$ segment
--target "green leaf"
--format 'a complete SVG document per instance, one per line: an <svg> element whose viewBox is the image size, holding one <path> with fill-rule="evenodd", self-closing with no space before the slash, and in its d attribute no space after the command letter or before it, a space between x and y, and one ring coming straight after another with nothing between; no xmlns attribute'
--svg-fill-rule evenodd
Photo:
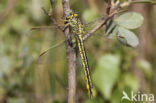
<svg viewBox="0 0 156 103"><path fill-rule="evenodd" d="M114 21L113 19L109 19L106 23L106 32L105 30L106 35L108 38L112 38L117 32L117 28L118 26Z"/></svg>
<svg viewBox="0 0 156 103"><path fill-rule="evenodd" d="M115 90L113 90L111 99L111 103L130 103L132 102L128 102L124 100L122 102L123 92L124 92L128 93L126 92L128 91L120 90L122 88L115 88Z"/></svg>
<svg viewBox="0 0 156 103"><path fill-rule="evenodd" d="M138 39L133 32L129 31L129 30L122 27L118 27L117 39L123 44L131 47L137 47L139 43Z"/></svg>
<svg viewBox="0 0 156 103"><path fill-rule="evenodd" d="M112 89L115 83L117 82L120 72L119 66L120 62L120 57L115 55L108 54L103 56L98 60L98 65L97 65L95 70L92 76L93 78L93 82L94 84L99 90L106 99L110 99L111 95Z"/></svg>
<svg viewBox="0 0 156 103"><path fill-rule="evenodd" d="M137 91L139 88L138 80L137 80L136 76L130 73L125 73L127 74L124 74L122 78L123 78L123 81L126 86L130 87L133 91Z"/></svg>
<svg viewBox="0 0 156 103"><path fill-rule="evenodd" d="M143 19L142 15L138 14L140 13L132 12L128 12L126 13L125 13L121 15L116 19L115 20L117 24L124 27L128 29L135 29L141 26L143 22L144 19Z"/></svg>
<svg viewBox="0 0 156 103"><path fill-rule="evenodd" d="M146 77L151 78L152 76L152 68L151 64L147 61L143 59L139 60L137 63L137 67L144 73Z"/></svg>

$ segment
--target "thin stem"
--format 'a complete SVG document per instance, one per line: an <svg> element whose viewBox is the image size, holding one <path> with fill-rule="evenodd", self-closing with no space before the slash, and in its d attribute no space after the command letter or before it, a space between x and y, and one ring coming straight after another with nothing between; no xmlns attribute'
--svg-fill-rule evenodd
<svg viewBox="0 0 156 103"><path fill-rule="evenodd" d="M62 31L63 30L61 26L59 26L55 19L52 15L48 15L50 14L44 9L46 8L43 7L41 8L46 15L49 16L50 20L54 23L53 24L57 26L57 28L61 30Z"/></svg>
<svg viewBox="0 0 156 103"><path fill-rule="evenodd" d="M98 30L111 18L116 14L119 12L115 11L108 16L100 23L98 23L100 24L95 27L89 32L85 35L83 36L83 40L85 40Z"/></svg>
<svg viewBox="0 0 156 103"><path fill-rule="evenodd" d="M75 103L76 87L76 53L73 49L73 48L70 43L71 42L70 39L70 33L69 28L66 28L64 31L65 41L66 39L65 43L66 47L66 55L68 67L68 103ZM66 13L66 12L70 11L69 0L62 0L63 9L64 17Z"/></svg>
<svg viewBox="0 0 156 103"><path fill-rule="evenodd" d="M108 4L107 7L106 12L109 16L110 13L112 0L108 0Z"/></svg>

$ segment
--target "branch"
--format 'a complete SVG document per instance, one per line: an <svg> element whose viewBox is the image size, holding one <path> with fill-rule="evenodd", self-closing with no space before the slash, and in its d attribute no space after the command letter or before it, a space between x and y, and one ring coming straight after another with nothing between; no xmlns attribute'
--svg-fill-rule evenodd
<svg viewBox="0 0 156 103"><path fill-rule="evenodd" d="M68 67L68 103L75 103L76 87L76 53L73 49L73 48L70 43L71 42L70 39L70 33L69 28L67 28L64 30L64 34L66 42L65 44L66 46L66 55ZM66 13L66 12L70 11L69 0L62 0L63 9L64 17Z"/></svg>
<svg viewBox="0 0 156 103"><path fill-rule="evenodd" d="M108 0L108 3L106 11L107 14L111 14L110 13L111 8L112 0Z"/></svg>
<svg viewBox="0 0 156 103"><path fill-rule="evenodd" d="M118 11L123 7L119 6L121 5L118 1L116 4L114 8L112 8L112 4L111 6L112 0L109 0L108 5L106 11L108 14L108 16L100 23L89 32L85 35L83 36L83 40L85 40L98 30L102 27L104 26L102 25L105 25L108 20L112 18L115 14L123 12L126 12L127 10ZM112 9L112 13L110 13L111 11L111 7Z"/></svg>
<svg viewBox="0 0 156 103"><path fill-rule="evenodd" d="M49 15L49 14L42 6L42 9L47 16L49 16L50 20L54 23L54 26L55 24L58 28L59 29L64 32L65 39L66 53L67 62L68 68L68 103L75 103L76 87L76 52L74 51L72 45L71 47L70 34L69 28L65 28L65 30L59 26L55 19L51 14ZM69 2L69 0L62 0L63 9L64 17L66 14L66 12L70 11ZM45 53L44 51L41 55L41 56L45 54ZM51 2L52 7L53 6L53 2Z"/></svg>
<svg viewBox="0 0 156 103"><path fill-rule="evenodd" d="M89 32L85 35L83 36L83 40L85 40L98 30L104 25L105 25L106 22L116 14L119 12L115 10L115 11L106 17L100 24L95 27Z"/></svg>
<svg viewBox="0 0 156 103"><path fill-rule="evenodd" d="M63 30L64 29L60 26L58 24L55 19L52 15L48 15L50 14L44 9L46 8L42 7L41 8L46 15L48 16L55 26L57 26L57 28L61 30L62 32Z"/></svg>

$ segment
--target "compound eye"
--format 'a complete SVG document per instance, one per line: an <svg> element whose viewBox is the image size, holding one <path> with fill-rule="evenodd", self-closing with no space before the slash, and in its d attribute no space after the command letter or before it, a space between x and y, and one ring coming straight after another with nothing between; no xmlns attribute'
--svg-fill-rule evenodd
<svg viewBox="0 0 156 103"><path fill-rule="evenodd" d="M71 18L71 13L67 13L69 14L66 14L66 18L69 19Z"/></svg>
<svg viewBox="0 0 156 103"><path fill-rule="evenodd" d="M74 17L78 17L78 13L77 15L75 12Z"/></svg>
<svg viewBox="0 0 156 103"><path fill-rule="evenodd" d="M69 19L71 18L71 15L70 15L66 18Z"/></svg>
<svg viewBox="0 0 156 103"><path fill-rule="evenodd" d="M78 12L75 12L74 15L74 17L78 17Z"/></svg>

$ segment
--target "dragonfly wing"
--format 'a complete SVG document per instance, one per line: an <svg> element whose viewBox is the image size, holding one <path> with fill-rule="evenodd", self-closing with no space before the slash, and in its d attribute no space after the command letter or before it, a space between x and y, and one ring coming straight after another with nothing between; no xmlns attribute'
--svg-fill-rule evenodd
<svg viewBox="0 0 156 103"><path fill-rule="evenodd" d="M94 20L88 23L85 23L85 25L86 31L90 31L92 29L104 20L105 17L106 19L106 15L105 15L103 16L102 16L98 18L97 18Z"/></svg>
<svg viewBox="0 0 156 103"><path fill-rule="evenodd" d="M30 55L32 55L34 61L38 64L50 64L52 60L53 59L57 58L56 56L58 52L59 51L60 51L60 48L59 47L63 44L64 40L64 37L62 31L59 30L54 27L55 28L51 27L40 27L42 28L38 27L35 27L31 29L27 35L26 35L28 39L27 40L28 43L27 48L29 48L28 51ZM60 55L62 53L58 54ZM62 51L63 53L63 50Z"/></svg>

